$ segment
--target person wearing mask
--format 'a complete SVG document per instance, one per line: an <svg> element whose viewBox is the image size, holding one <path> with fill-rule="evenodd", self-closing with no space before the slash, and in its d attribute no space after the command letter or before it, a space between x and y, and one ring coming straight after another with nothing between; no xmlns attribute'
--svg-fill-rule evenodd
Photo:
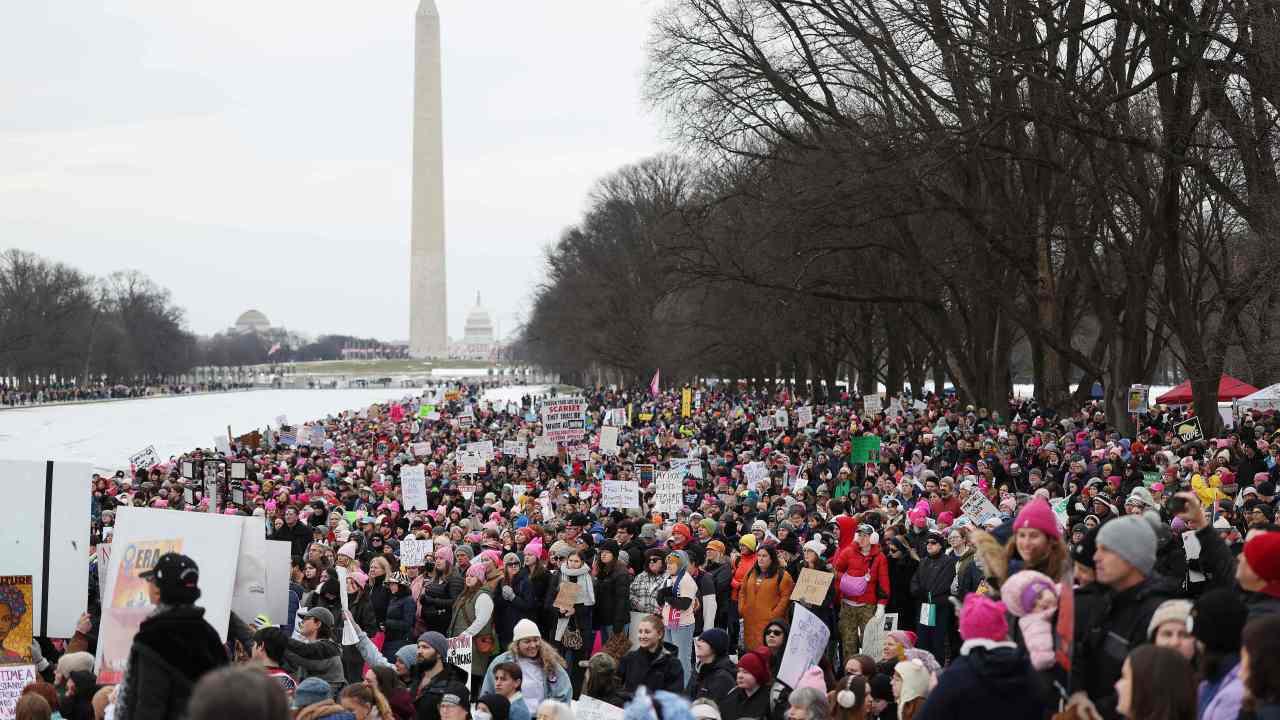
<svg viewBox="0 0 1280 720"><path fill-rule="evenodd" d="M510 714L510 702L500 694L493 693L479 697L476 704L476 708L472 716L474 720L509 720Z"/></svg>
<svg viewBox="0 0 1280 720"><path fill-rule="evenodd" d="M218 634L204 618L204 609L193 604L200 597L198 565L189 557L176 553L165 553L158 558L154 567L139 574L147 583L149 600L156 608L140 625L133 639L122 681L117 690L115 717L124 720L179 717L184 714L195 685L202 675L228 664L227 652Z"/></svg>
<svg viewBox="0 0 1280 720"><path fill-rule="evenodd" d="M703 631L694 644L695 656L697 663L694 674L686 689L686 696L692 700L707 698L721 704L736 685L736 668L728 656L730 647L729 636L723 629L713 627Z"/></svg>
<svg viewBox="0 0 1280 720"><path fill-rule="evenodd" d="M491 591L485 584L488 571L488 563L477 561L466 572L464 591L455 600L447 637L457 637L465 634L472 638L471 688L480 688L485 672L497 646L493 620L494 616L494 603Z"/></svg>
<svg viewBox="0 0 1280 720"><path fill-rule="evenodd" d="M1198 666L1200 681L1197 696L1197 717L1201 720L1235 720L1240 713L1244 695L1244 685L1240 676L1240 652L1242 632L1248 617L1248 609L1235 591L1223 588L1209 591L1197 599L1191 613L1193 629L1192 633L1202 649Z"/></svg>
<svg viewBox="0 0 1280 720"><path fill-rule="evenodd" d="M664 642L665 623L659 615L648 615L638 622L639 647L626 654L620 662L619 669L625 691L633 693L642 686L648 688L650 693L661 690L678 693L685 687L684 672L674 645Z"/></svg>
<svg viewBox="0 0 1280 720"><path fill-rule="evenodd" d="M925 543L926 554L911 582L911 593L921 606L916 629L918 647L931 653L940 664L947 661L947 640L954 621L954 609L949 601L951 585L954 578L956 558L945 553L943 537L938 533L930 532Z"/></svg>
<svg viewBox="0 0 1280 720"><path fill-rule="evenodd" d="M1133 649L1123 663L1120 676L1115 683L1116 709L1118 716L1134 720L1196 720L1195 684L1190 665L1180 654L1168 648L1145 645Z"/></svg>
<svg viewBox="0 0 1280 720"><path fill-rule="evenodd" d="M1116 696L1115 685L1130 649L1146 642L1148 626L1157 608L1166 600L1175 598L1176 590L1151 574L1155 562L1157 538L1151 523L1143 516L1126 516L1114 519L1101 526L1097 534L1094 557L1096 581L1104 590L1090 599L1088 614L1076 616L1077 633L1071 680L1073 689L1084 691L1104 718L1116 718Z"/></svg>
<svg viewBox="0 0 1280 720"><path fill-rule="evenodd" d="M521 714L515 706L514 694L499 688L498 676L502 668L511 665L518 669L518 673L511 673L509 667L506 674L517 682L516 687L525 706L525 715L533 715L544 700L552 700L566 703L570 702L572 695L571 679L566 669L567 664L553 646L541 637L537 624L532 620L525 618L518 622L513 631L513 640L507 651L495 657L484 677L480 693L484 695L497 691L513 701L512 719L517 720Z"/></svg>

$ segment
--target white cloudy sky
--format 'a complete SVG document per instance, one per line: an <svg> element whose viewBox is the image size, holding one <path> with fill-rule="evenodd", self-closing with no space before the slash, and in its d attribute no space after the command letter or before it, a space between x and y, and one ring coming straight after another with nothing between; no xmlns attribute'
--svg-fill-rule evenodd
<svg viewBox="0 0 1280 720"><path fill-rule="evenodd" d="M309 333L337 332L407 339L408 249L414 0L222 0L122 0L118 2L12 2L0 14L0 248L21 247L95 273L138 268L172 290L194 331L208 334L228 327L243 309L256 306L276 324ZM480 290L504 334L515 326L541 273L541 249L577 218L595 178L664 148L663 121L640 100L644 45L658 0L438 0L443 27L445 174L451 336L460 335L464 316Z"/></svg>

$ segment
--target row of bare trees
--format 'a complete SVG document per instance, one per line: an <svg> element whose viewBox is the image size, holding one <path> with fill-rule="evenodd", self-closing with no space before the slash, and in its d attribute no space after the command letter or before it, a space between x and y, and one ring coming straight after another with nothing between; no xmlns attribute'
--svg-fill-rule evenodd
<svg viewBox="0 0 1280 720"><path fill-rule="evenodd" d="M1112 421L1124 419L1124 391L1173 363L1191 380L1198 407L1213 407L1219 375L1229 367L1258 385L1280 379L1273 346L1280 292L1280 194L1276 118L1280 89L1280 16L1264 5L1210 0L900 0L671 0L655 21L645 90L682 140L682 156L653 159L622 170L599 185L585 218L548 252L548 277L538 293L520 350L569 373L601 364L633 379L657 365L689 374L817 379L828 389L846 367L862 388L946 378L974 403L999 408L1010 389L1015 347L1027 348L1037 397L1046 404L1069 405L1101 381Z"/></svg>

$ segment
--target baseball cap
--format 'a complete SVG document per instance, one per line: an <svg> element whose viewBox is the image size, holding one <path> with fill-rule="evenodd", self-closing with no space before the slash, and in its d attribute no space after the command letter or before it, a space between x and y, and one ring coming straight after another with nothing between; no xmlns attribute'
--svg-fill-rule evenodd
<svg viewBox="0 0 1280 720"><path fill-rule="evenodd" d="M470 706L469 691L466 685L458 682L445 683L438 705L454 705L460 707L469 709Z"/></svg>
<svg viewBox="0 0 1280 720"><path fill-rule="evenodd" d="M327 627L333 627L334 623L334 618L332 614L327 608L321 607L312 607L302 616L305 618L312 618L317 620Z"/></svg>
<svg viewBox="0 0 1280 720"><path fill-rule="evenodd" d="M170 552L161 555L151 569L139 573L139 577L145 580L154 581L161 591L162 599L166 599L171 595L184 595L189 598L188 602L192 602L201 595L198 587L199 573L197 564L190 557L178 553Z"/></svg>

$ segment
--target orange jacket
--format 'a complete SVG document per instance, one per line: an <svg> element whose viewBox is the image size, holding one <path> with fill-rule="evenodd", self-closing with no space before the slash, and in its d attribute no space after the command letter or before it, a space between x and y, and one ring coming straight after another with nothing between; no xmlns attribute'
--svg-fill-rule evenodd
<svg viewBox="0 0 1280 720"><path fill-rule="evenodd" d="M732 598L736 601L739 596L739 589L744 578L756 562L756 553L753 553L741 555L735 568L731 584L732 588Z"/></svg>

